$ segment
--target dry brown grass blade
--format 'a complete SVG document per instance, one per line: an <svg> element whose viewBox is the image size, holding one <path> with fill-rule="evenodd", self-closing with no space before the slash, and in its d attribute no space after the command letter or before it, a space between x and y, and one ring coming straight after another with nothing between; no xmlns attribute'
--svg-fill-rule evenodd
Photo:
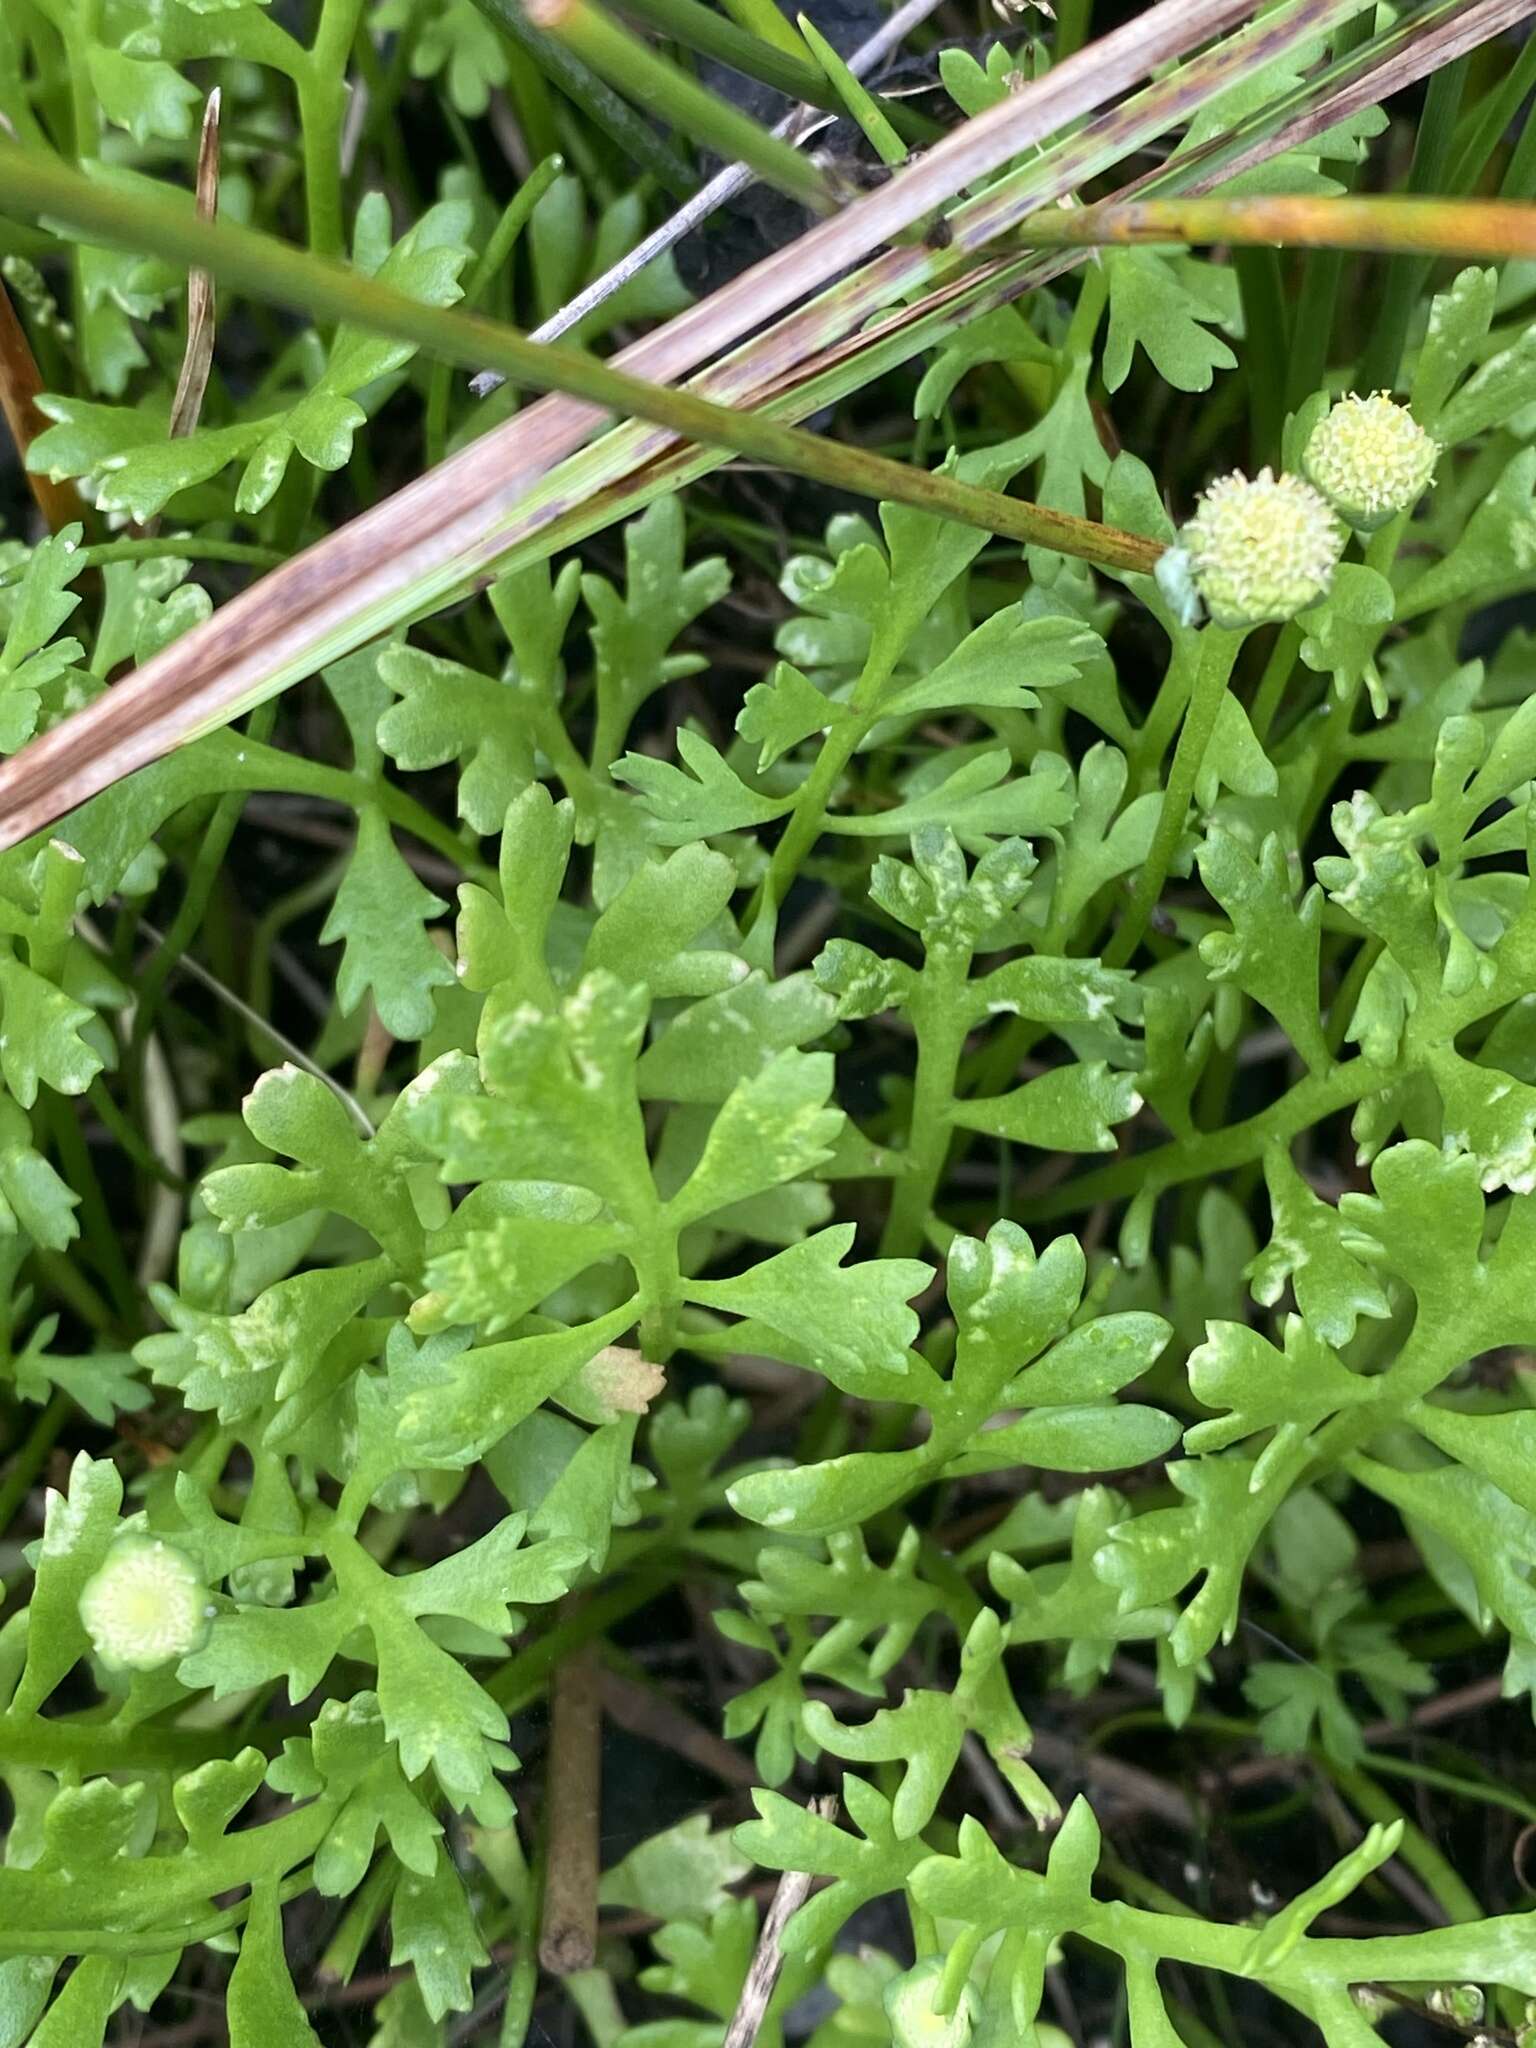
<svg viewBox="0 0 1536 2048"><path fill-rule="evenodd" d="M548 397L271 574L112 690L0 766L0 844L13 844L185 740L224 721L278 676L290 681L349 650L401 615L401 590L446 594L506 550L508 529L531 488L591 435L603 415L580 400ZM967 187L1178 57L1254 13L1254 0L1160 0L1144 14L961 127L883 186L618 356L619 366L662 383L676 380L819 287ZM709 395L735 402L745 366L725 365ZM780 339L755 374L776 377L793 368ZM541 509L546 519L577 508L591 489L566 503L557 492ZM849 298L851 320L862 318L861 302Z"/></svg>
<svg viewBox="0 0 1536 2048"><path fill-rule="evenodd" d="M51 424L37 409L36 398L44 387L30 343L4 284L0 282L0 409L23 469L30 443ZM27 480L34 500L51 533L86 517L86 509L73 487L28 471Z"/></svg>
<svg viewBox="0 0 1536 2048"><path fill-rule="evenodd" d="M216 329L216 305L214 279L208 270L197 266L189 274L187 300L188 319L186 345L170 416L169 433L172 438L184 437L196 430L212 366ZM195 179L196 208L199 218L211 221L217 216L220 171L219 128L221 93L216 87L205 102Z"/></svg>

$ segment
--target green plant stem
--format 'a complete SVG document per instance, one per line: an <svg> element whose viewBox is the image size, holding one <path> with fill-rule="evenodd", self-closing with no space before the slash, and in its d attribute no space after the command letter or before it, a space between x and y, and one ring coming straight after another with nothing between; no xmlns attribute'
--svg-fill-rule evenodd
<svg viewBox="0 0 1536 2048"><path fill-rule="evenodd" d="M1261 745L1266 743L1286 687L1294 673L1300 653L1302 631L1292 622L1287 622L1279 631L1254 694L1249 713L1250 724Z"/></svg>
<svg viewBox="0 0 1536 2048"><path fill-rule="evenodd" d="M1151 708L1130 747L1131 785L1136 794L1157 786L1162 761L1186 710L1202 656L1202 641L1198 635L1185 633L1176 638L1171 657Z"/></svg>
<svg viewBox="0 0 1536 2048"><path fill-rule="evenodd" d="M1232 255L1239 282L1244 326L1253 466L1278 465L1285 410L1284 393L1291 346L1290 325L1279 258L1274 248L1239 248Z"/></svg>
<svg viewBox="0 0 1536 2048"><path fill-rule="evenodd" d="M746 30L696 0L629 0L629 10L660 32L748 77L770 86L792 99L835 113L843 111L841 100L823 72L800 51L797 55L778 42ZM873 95L886 119L909 141L929 140L935 132L933 125L900 103L885 102Z"/></svg>
<svg viewBox="0 0 1536 2048"><path fill-rule="evenodd" d="M0 1955L82 1956L104 1954L126 1958L162 1956L169 1951L201 1946L243 1925L253 1902L249 1894L232 1905L182 1926L156 1928L145 1932L122 1932L89 1928L53 1928L41 1931L0 1929ZM307 1864L281 1880L277 1891L281 1904L314 1890L313 1865ZM308 1812L327 1826L334 1811L333 1803L323 1799L315 1801Z"/></svg>
<svg viewBox="0 0 1536 2048"><path fill-rule="evenodd" d="M1302 1131L1391 1082L1397 1070L1358 1058L1340 1064L1324 1075L1305 1078L1264 1111L1221 1131L1179 1141L1113 1163L1069 1181L1022 1206L1025 1220L1048 1220L1130 1197L1146 1185L1161 1189L1236 1168L1261 1157L1270 1143L1289 1141Z"/></svg>
<svg viewBox="0 0 1536 2048"><path fill-rule="evenodd" d="M1430 267L1426 259L1401 257L1388 265L1383 291L1354 387L1365 392L1397 387L1410 324ZM1469 61L1465 56L1435 72L1429 82L1407 184L1410 193L1424 194L1440 190L1447 172Z"/></svg>
<svg viewBox="0 0 1536 2048"><path fill-rule="evenodd" d="M661 1534L647 1540L661 1553L615 1579L502 1666L485 1687L488 1695L511 1715L541 1695L557 1662L573 1649L612 1629L617 1623L651 1602L676 1580L676 1560L661 1549Z"/></svg>
<svg viewBox="0 0 1536 2048"><path fill-rule="evenodd" d="M429 307L381 284L225 221L199 223L177 206L137 193L132 200L0 138L0 177L11 205L66 220L114 244L153 250L171 260L199 264L231 283L324 320L345 321L397 337L470 368L487 367L539 391L561 390L611 411L646 418L688 439L710 443L863 495L900 502L999 535L1142 574L1154 567L1164 549L1145 538L925 471L701 398L689 390L648 383L563 343L534 344L514 328L456 311Z"/></svg>
<svg viewBox="0 0 1536 2048"><path fill-rule="evenodd" d="M224 1733L139 1726L122 1729L110 1723L92 1723L30 1715L19 1718L0 1714L0 1759L8 1763L87 1775L126 1770L184 1770L229 1754L229 1743Z"/></svg>
<svg viewBox="0 0 1536 2048"><path fill-rule="evenodd" d="M90 1328L103 1337L112 1337L118 1333L118 1321L113 1309L74 1259L48 1249L34 1246L30 1255L33 1263L55 1296Z"/></svg>
<svg viewBox="0 0 1536 2048"><path fill-rule="evenodd" d="M893 1197L879 1252L882 1257L912 1257L922 1249L928 1218L947 1159L952 1133L949 1111L956 1092L956 1075L968 1030L961 998L971 962L970 948L941 945L930 950L911 1002L910 1013L917 1039L918 1053L904 1170L894 1182Z"/></svg>
<svg viewBox="0 0 1536 2048"><path fill-rule="evenodd" d="M1292 335L1285 399L1287 411L1296 412L1309 396L1323 384L1330 354L1345 255L1341 250L1313 250L1305 258ZM1337 63L1370 38L1373 24L1369 13L1362 13L1336 27L1331 40L1331 57ZM1346 188L1353 188L1358 171L1355 164L1330 167Z"/></svg>
<svg viewBox="0 0 1536 2048"><path fill-rule="evenodd" d="M363 0L322 0L320 22L306 61L297 78L302 137L309 245L315 255L339 257L345 248L342 195L341 135L348 102L346 68L362 10Z"/></svg>
<svg viewBox="0 0 1536 2048"><path fill-rule="evenodd" d="M1484 1908L1438 1849L1386 1791L1364 1772L1329 1764L1330 1774L1343 1795L1369 1822L1383 1824L1401 1822L1404 1830L1398 1855L1428 1889L1451 1923L1474 1922L1484 1918Z"/></svg>
<svg viewBox="0 0 1536 2048"><path fill-rule="evenodd" d="M84 569L97 569L119 562L153 561L171 558L228 562L267 570L280 565L287 557L276 549L254 544L180 535L139 540L122 540L84 546L76 557ZM26 562L0 572L0 590L19 584L28 572Z"/></svg>
<svg viewBox="0 0 1536 2048"><path fill-rule="evenodd" d="M722 0L724 11L735 20L740 27L759 41L776 47L787 56L798 59L804 57L804 47L791 23L780 11L774 0Z"/></svg>
<svg viewBox="0 0 1536 2048"><path fill-rule="evenodd" d="M247 792L234 791L219 798L188 876L186 888L169 930L144 969L137 986L132 1029L134 1053L140 1052L153 1027L167 980L199 929L247 800ZM248 723L248 737L260 744L268 740L276 718L276 700L270 700L253 712Z"/></svg>
<svg viewBox="0 0 1536 2048"><path fill-rule="evenodd" d="M66 1179L80 1199L80 1216L84 1229L84 1241L91 1246L94 1263L111 1299L117 1323L126 1332L139 1328L140 1300L81 1128L77 1101L51 1092L41 1097L38 1106L55 1147Z"/></svg>
<svg viewBox="0 0 1536 2048"><path fill-rule="evenodd" d="M401 1869L393 1855L387 1852L376 1859L362 1884L352 1898L316 1969L320 1979L345 1985L351 1980L363 1952L388 1909Z"/></svg>
<svg viewBox="0 0 1536 2048"><path fill-rule="evenodd" d="M72 1409L72 1402L60 1391L56 1389L33 1423L25 1439L14 1454L9 1469L0 1485L0 1536L7 1531L23 1503Z"/></svg>
<svg viewBox="0 0 1536 2048"><path fill-rule="evenodd" d="M542 1913L547 1863L547 1839L542 1828L536 1838L532 1862L522 1857L520 1841L516 1844L517 1856L522 1865L523 1884L514 1906L514 1934L515 1952L508 1972L505 2003L497 2048L522 2048L528 2032L539 1981L538 1932Z"/></svg>
<svg viewBox="0 0 1536 2048"><path fill-rule="evenodd" d="M754 929L759 919L767 918L769 931L795 877L820 834L828 803L862 736L859 721L850 715L831 727L811 771L798 792L794 809L774 852L750 916Z"/></svg>
<svg viewBox="0 0 1536 2048"><path fill-rule="evenodd" d="M1200 659L1187 711L1173 759L1153 840L1121 925L1103 954L1106 966L1123 966L1136 951L1162 890L1185 827L1186 816L1244 633L1209 625L1202 632Z"/></svg>
<svg viewBox="0 0 1536 2048"><path fill-rule="evenodd" d="M504 210L467 285L462 303L467 310L477 306L492 281L503 272L537 204L565 169L563 157L551 153L532 170ZM446 452L451 365L446 361L435 362L429 372L425 433L428 465L437 466Z"/></svg>
<svg viewBox="0 0 1536 2048"><path fill-rule="evenodd" d="M676 200L688 198L698 182L682 155L592 69L556 39L534 27L520 0L475 0L477 4L549 82L640 168L650 174ZM544 153L558 142L558 134L549 134Z"/></svg>
<svg viewBox="0 0 1536 2048"><path fill-rule="evenodd" d="M1375 1775L1393 1777L1445 1791L1459 1798L1500 1808L1529 1824L1536 1823L1536 1805L1502 1784L1486 1784L1431 1767L1383 1754L1378 1749L1367 1753L1360 1768Z"/></svg>
<svg viewBox="0 0 1536 2048"><path fill-rule="evenodd" d="M816 211L831 211L835 202L826 179L811 159L720 96L708 90L604 12L595 0L552 0L535 14L538 24L611 85L670 124L679 133L696 137L727 161L741 161L771 185Z"/></svg>

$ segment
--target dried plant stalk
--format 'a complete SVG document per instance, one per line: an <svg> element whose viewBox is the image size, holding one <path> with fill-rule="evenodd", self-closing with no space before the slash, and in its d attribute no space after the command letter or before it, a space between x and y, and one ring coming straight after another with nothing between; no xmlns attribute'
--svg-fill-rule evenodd
<svg viewBox="0 0 1536 2048"><path fill-rule="evenodd" d="M196 430L211 371L216 333L216 304L214 278L205 267L193 266L188 277L186 346L170 415L169 434L173 439L189 435ZM219 135L221 92L215 87L206 102L200 137L195 189L197 217L205 222L217 217L220 172Z"/></svg>
<svg viewBox="0 0 1536 2048"><path fill-rule="evenodd" d="M0 283L0 412L24 468L29 445L49 424L35 405L43 383L30 344L4 283ZM27 473L32 496L51 533L81 519L85 510L72 485L58 483L32 472Z"/></svg>

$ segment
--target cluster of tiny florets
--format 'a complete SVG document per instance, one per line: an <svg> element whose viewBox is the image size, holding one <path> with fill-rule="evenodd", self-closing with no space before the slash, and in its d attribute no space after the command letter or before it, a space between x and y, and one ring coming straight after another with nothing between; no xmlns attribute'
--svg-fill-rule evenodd
<svg viewBox="0 0 1536 2048"><path fill-rule="evenodd" d="M79 1615L98 1655L113 1668L147 1671L158 1668L196 1649L205 1632L209 1610L206 1591L190 1559L180 1549L157 1538L127 1536L118 1540L80 1593Z"/></svg>
<svg viewBox="0 0 1536 2048"><path fill-rule="evenodd" d="M1289 618L1321 601L1329 591L1344 535L1328 503L1309 483L1287 473L1277 476L1267 467L1251 480L1238 471L1217 479L1200 496L1181 537L1199 593L1216 625L1239 630Z"/></svg>
<svg viewBox="0 0 1536 2048"><path fill-rule="evenodd" d="M1311 432L1302 462L1306 475L1351 526L1368 533L1415 504L1432 482L1440 445L1417 422L1410 411L1383 391L1364 397L1352 393L1339 401Z"/></svg>

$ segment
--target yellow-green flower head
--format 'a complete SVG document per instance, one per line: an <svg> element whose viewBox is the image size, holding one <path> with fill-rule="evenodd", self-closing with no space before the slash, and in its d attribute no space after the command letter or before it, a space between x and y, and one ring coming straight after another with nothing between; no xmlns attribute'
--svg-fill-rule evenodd
<svg viewBox="0 0 1536 2048"><path fill-rule="evenodd" d="M936 2013L933 2001L939 1990L945 1967L941 1958L929 1957L885 1985L883 2000L896 2048L967 2048L978 2017L978 2000L973 1985L965 1984L951 2014Z"/></svg>
<svg viewBox="0 0 1536 2048"><path fill-rule="evenodd" d="M157 1538L126 1535L118 1540L80 1593L79 1616L99 1657L112 1668L149 1671L181 1658L196 1648L204 1637L211 1608L195 1567L181 1550Z"/></svg>
<svg viewBox="0 0 1536 2048"><path fill-rule="evenodd" d="M1195 583L1215 624L1236 631L1287 619L1321 601L1329 590L1344 536L1326 500L1304 480L1288 474L1276 477L1267 466L1252 480L1237 471L1215 480L1197 500L1196 510L1180 537L1192 564Z"/></svg>
<svg viewBox="0 0 1536 2048"><path fill-rule="evenodd" d="M1311 432L1302 462L1307 477L1351 526L1367 534L1416 504L1432 481L1440 447L1405 408L1382 391L1365 398L1352 393L1339 401Z"/></svg>

